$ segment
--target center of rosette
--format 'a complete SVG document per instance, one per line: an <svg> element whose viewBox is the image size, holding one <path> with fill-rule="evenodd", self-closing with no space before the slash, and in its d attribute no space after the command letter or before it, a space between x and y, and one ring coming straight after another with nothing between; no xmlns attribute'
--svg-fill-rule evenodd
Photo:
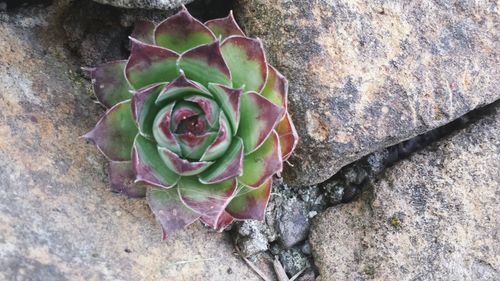
<svg viewBox="0 0 500 281"><path fill-rule="evenodd" d="M177 127L176 133L181 134L190 133L194 135L201 135L207 132L208 124L207 126L207 121L205 117L201 115L196 115L198 116L192 116L183 120L180 121Z"/></svg>

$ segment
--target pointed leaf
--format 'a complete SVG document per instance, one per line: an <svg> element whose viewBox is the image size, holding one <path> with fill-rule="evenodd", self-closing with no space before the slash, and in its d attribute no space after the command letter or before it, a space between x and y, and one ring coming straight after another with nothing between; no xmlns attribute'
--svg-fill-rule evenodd
<svg viewBox="0 0 500 281"><path fill-rule="evenodd" d="M283 161L286 161L290 157L296 146L298 142L299 138L297 132L293 123L290 117L289 113L286 113L285 118L276 126L276 131L279 137Z"/></svg>
<svg viewBox="0 0 500 281"><path fill-rule="evenodd" d="M205 86L212 82L213 83L218 83L226 85L231 85L231 75L228 66L227 66L221 53L219 40L210 44L200 46L190 50L183 54L182 55L179 61L179 66L185 73L186 77L200 83Z"/></svg>
<svg viewBox="0 0 500 281"><path fill-rule="evenodd" d="M245 36L243 32L236 22L233 15L232 10L227 17L218 19L209 20L205 24L215 35L218 38L224 39L230 36L234 35Z"/></svg>
<svg viewBox="0 0 500 281"><path fill-rule="evenodd" d="M232 134L231 129L229 123L225 114L220 114L219 121L219 130L216 138L205 151L201 159L203 161L211 161L220 158L224 154L225 154L230 145L232 141Z"/></svg>
<svg viewBox="0 0 500 281"><path fill-rule="evenodd" d="M215 183L219 182L236 177L243 175L243 142L237 136L223 157L219 159L208 169L200 175L200 182L207 184Z"/></svg>
<svg viewBox="0 0 500 281"><path fill-rule="evenodd" d="M161 91L165 86L165 83L156 84L142 89L135 93L132 98L132 109L133 115L138 127L140 132L145 136L151 138L153 137L153 126L154 120L161 108L155 104L156 99Z"/></svg>
<svg viewBox="0 0 500 281"><path fill-rule="evenodd" d="M265 211L269 200L272 188L272 180L268 180L256 189L249 188L244 186L240 186L236 195L229 204L226 209L227 214L228 213L236 219L243 220L250 219L259 220L263 220L265 215Z"/></svg>
<svg viewBox="0 0 500 281"><path fill-rule="evenodd" d="M111 161L109 165L109 175L111 184L111 188L113 192L122 193L126 195L131 198L141 198L145 197L147 187L144 183L134 182L136 178L131 161L123 162L119 162Z"/></svg>
<svg viewBox="0 0 500 281"><path fill-rule="evenodd" d="M155 33L155 40L157 45L170 49L178 53L181 53L195 47L213 42L215 38L212 32L200 22L191 16L188 11L184 8L177 14L168 18L157 26Z"/></svg>
<svg viewBox="0 0 500 281"><path fill-rule="evenodd" d="M187 160L181 158L173 152L165 148L159 147L158 150L160 156L169 169L173 170L176 173L183 176L190 176L198 174L202 172L208 168L213 162L191 162Z"/></svg>
<svg viewBox="0 0 500 281"><path fill-rule="evenodd" d="M179 73L177 69L177 63L178 55L170 50L156 46L145 44L131 37L132 46L132 50L125 70L125 74L129 82L136 90L146 86L156 83L171 81L177 77Z"/></svg>
<svg viewBox="0 0 500 281"><path fill-rule="evenodd" d="M163 91L162 91L157 100L156 103L160 103L164 101L170 102L179 98L190 95L195 94L201 94L207 96L211 96L210 92L206 88L200 84L194 81L188 80L182 70L180 76L167 85Z"/></svg>
<svg viewBox="0 0 500 281"><path fill-rule="evenodd" d="M185 98L186 101L189 101L197 104L203 111L206 119L209 124L210 127L215 127L218 125L220 109L216 102L212 99L203 96L197 95Z"/></svg>
<svg viewBox="0 0 500 281"><path fill-rule="evenodd" d="M174 109L172 113L172 127L173 131L177 130L181 122L182 121L188 119L188 118L197 116L202 114L203 112L195 103L183 101L178 101L180 102L176 102Z"/></svg>
<svg viewBox="0 0 500 281"><path fill-rule="evenodd" d="M162 227L163 237L164 240L175 231L180 229L194 222L199 218L199 214L198 214L184 205L178 194L177 188L164 189L149 188L147 194L147 200L150 207L155 216L156 219Z"/></svg>
<svg viewBox="0 0 500 281"><path fill-rule="evenodd" d="M174 106L174 103L172 103L163 108L156 116L153 123L153 134L155 139L159 146L164 147L176 153L180 154L181 150L180 146L171 129L171 117Z"/></svg>
<svg viewBox="0 0 500 281"><path fill-rule="evenodd" d="M175 185L179 179L180 176L167 167L158 153L156 144L140 135L138 135L135 140L133 149L132 162L136 176L136 181L144 182L158 187L169 188Z"/></svg>
<svg viewBox="0 0 500 281"><path fill-rule="evenodd" d="M176 137L181 147L183 157L188 159L195 160L201 159L206 149L213 143L217 136L217 133L213 132L208 132L204 134L200 135L196 135L190 132L180 134L176 134Z"/></svg>
<svg viewBox="0 0 500 281"><path fill-rule="evenodd" d="M90 70L90 74L95 95L99 102L108 108L109 108L120 102L127 100L132 96L129 85L124 75L124 71L127 61L123 60L121 61L115 61L100 65L96 68Z"/></svg>
<svg viewBox="0 0 500 281"><path fill-rule="evenodd" d="M218 221L236 190L237 185L237 181L234 179L210 185L200 183L196 177L183 177L178 184L178 189L180 197L184 204L204 217L209 218L214 221Z"/></svg>
<svg viewBox="0 0 500 281"><path fill-rule="evenodd" d="M284 76L280 73L272 66L268 65L268 71L269 69L268 78L266 84L261 94L261 95L265 97L276 105L281 107L287 110L288 85L288 82Z"/></svg>
<svg viewBox="0 0 500 281"><path fill-rule="evenodd" d="M245 150L245 154L249 154L259 148L266 139L282 117L284 113L284 109L275 105L270 101L254 92L249 92L242 95L240 111L241 116L239 129L237 134L243 139Z"/></svg>
<svg viewBox="0 0 500 281"><path fill-rule="evenodd" d="M243 164L243 175L239 179L240 183L253 188L259 187L261 185L275 174L282 170L282 163L281 150L278 135L273 131L269 137L259 149L252 153L244 157Z"/></svg>
<svg viewBox="0 0 500 281"><path fill-rule="evenodd" d="M131 150L134 139L138 132L132 116L131 105L130 99L128 100L117 104L107 111L106 113L97 124L95 128L84 136L85 138L90 140L95 143L99 150L109 159L113 161L129 161L131 158Z"/></svg>
<svg viewBox="0 0 500 281"><path fill-rule="evenodd" d="M238 128L240 120L240 101L242 93L242 89L234 89L227 87L223 85L210 83L208 87L211 92L217 100L219 104L229 121L233 134L235 134Z"/></svg>
<svg viewBox="0 0 500 281"><path fill-rule="evenodd" d="M131 37L132 37L142 42L147 44L154 45L154 31L156 27L154 23L150 21L146 20L140 20L135 23L133 33L132 31Z"/></svg>
<svg viewBox="0 0 500 281"><path fill-rule="evenodd" d="M218 231L222 231L234 221L234 219L230 214L225 211L224 211L216 222L213 217L203 216L199 219L207 225L212 227Z"/></svg>
<svg viewBox="0 0 500 281"><path fill-rule="evenodd" d="M230 69L234 88L243 87L245 91L253 91L260 92L266 83L267 73L267 64L263 47L260 40L239 36L231 36L224 41L221 47L221 51L225 61Z"/></svg>

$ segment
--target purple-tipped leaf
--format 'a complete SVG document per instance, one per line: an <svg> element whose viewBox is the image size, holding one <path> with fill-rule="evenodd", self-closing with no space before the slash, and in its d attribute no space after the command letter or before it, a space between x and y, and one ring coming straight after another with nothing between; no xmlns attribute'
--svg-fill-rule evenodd
<svg viewBox="0 0 500 281"><path fill-rule="evenodd" d="M190 176L198 174L202 172L208 168L213 162L191 162L185 159L180 158L178 155L168 149L159 147L158 150L161 158L168 168L178 174L184 176Z"/></svg>
<svg viewBox="0 0 500 281"><path fill-rule="evenodd" d="M283 108L277 106L262 96L254 92L249 92L242 95L240 110L240 125L237 133L243 140L245 148L245 154L249 154L259 148L265 140L266 140L285 112Z"/></svg>
<svg viewBox="0 0 500 281"><path fill-rule="evenodd" d="M235 135L239 125L240 119L240 100L243 92L242 89L234 89L223 85L211 83L207 86L211 92L218 101L223 111L228 119L234 136Z"/></svg>
<svg viewBox="0 0 500 281"><path fill-rule="evenodd" d="M167 85L163 91L162 91L157 100L156 103L160 103L165 101L168 102L190 95L199 94L207 96L211 96L210 92L206 88L200 84L194 81L188 80L182 70L180 76Z"/></svg>
<svg viewBox="0 0 500 281"><path fill-rule="evenodd" d="M243 220L249 219L258 220L263 220L265 215L265 210L267 206L270 196L272 188L272 180L269 180L258 187L254 189L243 186L239 187L236 195L229 204L226 209L226 212L236 219Z"/></svg>
<svg viewBox="0 0 500 281"><path fill-rule="evenodd" d="M260 40L239 36L231 36L224 41L221 46L221 51L225 61L229 68L232 76L233 88L244 87L244 91L251 91L260 92L263 88L266 82L267 74L267 64L263 47Z"/></svg>
<svg viewBox="0 0 500 281"><path fill-rule="evenodd" d="M285 77L274 68L270 65L268 65L268 78L265 86L262 91L261 95L265 97L276 105L287 110L288 85L288 82Z"/></svg>
<svg viewBox="0 0 500 281"><path fill-rule="evenodd" d="M158 152L156 144L140 135L138 135L135 139L132 156L132 162L134 170L136 174L136 181L144 182L156 186L166 188L170 188L178 182L180 176L167 167L167 166L161 158Z"/></svg>
<svg viewBox="0 0 500 281"><path fill-rule="evenodd" d="M211 128L217 127L219 122L220 109L216 102L212 99L203 96L197 95L185 98L186 101L189 101L197 104L203 111L206 119L208 123Z"/></svg>
<svg viewBox="0 0 500 281"><path fill-rule="evenodd" d="M207 148L213 143L217 136L217 133L213 132L207 132L200 135L196 135L190 132L182 134L176 134L176 137L181 147L183 157L188 159L195 160L200 159L203 155Z"/></svg>
<svg viewBox="0 0 500 281"><path fill-rule="evenodd" d="M140 133L147 137L152 138L153 136L153 124L156 117L161 108L155 104L156 99L161 91L166 85L163 83L159 84L156 84L142 89L138 91L133 95L132 100L132 108L133 116L139 129Z"/></svg>
<svg viewBox="0 0 500 281"><path fill-rule="evenodd" d="M221 214L221 215L217 221L212 217L204 216L200 217L200 220L207 225L217 230L218 231L222 231L232 223L233 223L234 219L230 214L225 211Z"/></svg>
<svg viewBox="0 0 500 281"><path fill-rule="evenodd" d="M132 115L130 99L128 100L117 104L107 111L106 113L97 124L94 129L85 135L84 136L85 138L94 142L100 151L109 159L113 161L129 161L131 158L131 150L134 139L138 132Z"/></svg>
<svg viewBox="0 0 500 281"><path fill-rule="evenodd" d="M199 218L199 214L184 205L179 196L177 188L163 189L149 188L147 194L147 201L156 219L162 227L163 237L164 240L175 231L180 229L194 222Z"/></svg>
<svg viewBox="0 0 500 281"><path fill-rule="evenodd" d="M243 143L240 138L236 137L231 145L227 150L223 157L219 159L208 169L200 175L199 179L201 183L208 184L220 182L229 179L243 175Z"/></svg>
<svg viewBox="0 0 500 281"><path fill-rule="evenodd" d="M245 36L244 32L241 29L236 22L233 15L232 10L227 17L223 18L215 19L207 21L205 24L215 35L218 38L224 39L230 36L236 35L241 36Z"/></svg>
<svg viewBox="0 0 500 281"><path fill-rule="evenodd" d="M174 134L171 130L171 117L174 106L174 102L164 107L156 116L153 123L153 132L154 138L159 146L167 148L172 151L176 153L181 153L181 149L179 144Z"/></svg>
<svg viewBox="0 0 500 281"><path fill-rule="evenodd" d="M201 158L202 161L210 161L215 160L219 158L226 152L230 145L232 140L232 134L229 122L224 114L220 114L219 119L219 129L217 135L215 139L208 147L203 154Z"/></svg>
<svg viewBox="0 0 500 281"><path fill-rule="evenodd" d="M136 39L144 43L154 45L154 33L156 26L153 22L146 20L140 20L135 23L133 33L132 31L131 37Z"/></svg>
<svg viewBox="0 0 500 281"><path fill-rule="evenodd" d="M209 185L200 183L196 177L183 177L178 184L178 188L179 194L182 200L187 206L195 211L205 218L212 221L218 221L236 190L237 185L237 181L233 179L218 183Z"/></svg>
<svg viewBox="0 0 500 281"><path fill-rule="evenodd" d="M212 32L200 22L191 16L185 7L177 14L168 18L157 26L155 33L155 41L157 45L170 49L178 53L181 53L195 47L213 42L215 38Z"/></svg>
<svg viewBox="0 0 500 281"><path fill-rule="evenodd" d="M267 140L263 144L261 147L254 152L244 157L243 164L243 175L239 178L239 182L245 185L253 188L257 188L277 173L282 171L282 162L281 149L277 133L273 131Z"/></svg>
<svg viewBox="0 0 500 281"><path fill-rule="evenodd" d="M290 157L296 146L298 142L299 138L297 132L288 112L281 122L276 126L276 131L279 137L283 161L285 161Z"/></svg>
<svg viewBox="0 0 500 281"><path fill-rule="evenodd" d="M109 174L111 186L112 191L115 192L124 194L131 198L141 198L145 197L146 192L147 188L145 184L134 181L136 179L132 164L130 161L123 162L119 162L111 161L109 164Z"/></svg>
<svg viewBox="0 0 500 281"><path fill-rule="evenodd" d="M136 90L146 86L156 83L173 81L179 74L177 67L177 63L178 55L170 50L156 46L146 44L131 38L132 46L132 50L125 71L125 75L129 82Z"/></svg>
<svg viewBox="0 0 500 281"><path fill-rule="evenodd" d="M115 61L103 64L95 68L90 70L94 92L98 101L106 107L109 108L120 102L127 100L132 96L129 85L124 75L124 71L127 61L123 60L119 61Z"/></svg>
<svg viewBox="0 0 500 281"><path fill-rule="evenodd" d="M231 86L231 75L228 66L227 66L221 53L219 40L210 44L200 46L196 48L192 49L181 55L179 62L179 66L188 78L198 82L205 86L206 86L210 83L217 83Z"/></svg>

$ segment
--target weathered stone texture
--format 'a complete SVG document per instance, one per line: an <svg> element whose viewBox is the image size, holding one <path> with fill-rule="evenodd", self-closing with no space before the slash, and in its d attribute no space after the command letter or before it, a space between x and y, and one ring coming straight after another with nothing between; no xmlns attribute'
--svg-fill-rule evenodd
<svg viewBox="0 0 500 281"><path fill-rule="evenodd" d="M23 21L9 20L10 16L3 15L0 22L0 249L0 280L243 280L260 280L234 253L231 239L225 233L212 233L198 224L193 225L175 235L165 242L161 241L161 232L144 200L132 200L110 192L103 158L93 146L79 137L95 124L103 111L92 101L88 82L75 75L79 66L64 47L64 33L57 24L58 9L44 8L33 17L23 16Z"/></svg>
<svg viewBox="0 0 500 281"><path fill-rule="evenodd" d="M192 2L194 0L94 0L94 1L102 4L106 4L118 7L129 8L155 9L162 9L166 10L179 7L184 4Z"/></svg>
<svg viewBox="0 0 500 281"><path fill-rule="evenodd" d="M500 201L500 112L498 104L496 114L445 140L434 147L430 147L389 169L379 182L374 183L373 190L354 203L332 207L313 221L310 239L314 257L323 281L336 280L479 280L500 280Z"/></svg>
<svg viewBox="0 0 500 281"><path fill-rule="evenodd" d="M452 1L324 0L302 1L276 0L237 0L235 14L247 33L263 39L270 61L290 79L290 109L301 139L297 151L290 161L293 165L283 173L288 182L294 185L314 184L326 180L343 166L369 153L438 127L481 105L490 103L500 98L499 69L498 7L496 1Z"/></svg>

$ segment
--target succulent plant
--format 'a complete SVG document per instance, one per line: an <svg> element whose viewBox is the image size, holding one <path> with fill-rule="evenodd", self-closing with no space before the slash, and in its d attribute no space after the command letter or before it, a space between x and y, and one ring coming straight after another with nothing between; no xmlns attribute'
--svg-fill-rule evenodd
<svg viewBox="0 0 500 281"><path fill-rule="evenodd" d="M164 239L173 231L198 220L220 231L235 220L262 219L271 193L273 176L281 172L283 163L291 154L298 140L297 134L287 110L287 79L267 63L262 42L245 36L231 14L226 18L211 20L204 24L197 20L184 8L158 25L147 21L139 22L131 37L131 53L128 60L115 61L89 69L96 98L108 110L94 128L84 136L93 142L110 161L109 173L112 189L135 198L146 196L149 206L162 227Z"/></svg>

